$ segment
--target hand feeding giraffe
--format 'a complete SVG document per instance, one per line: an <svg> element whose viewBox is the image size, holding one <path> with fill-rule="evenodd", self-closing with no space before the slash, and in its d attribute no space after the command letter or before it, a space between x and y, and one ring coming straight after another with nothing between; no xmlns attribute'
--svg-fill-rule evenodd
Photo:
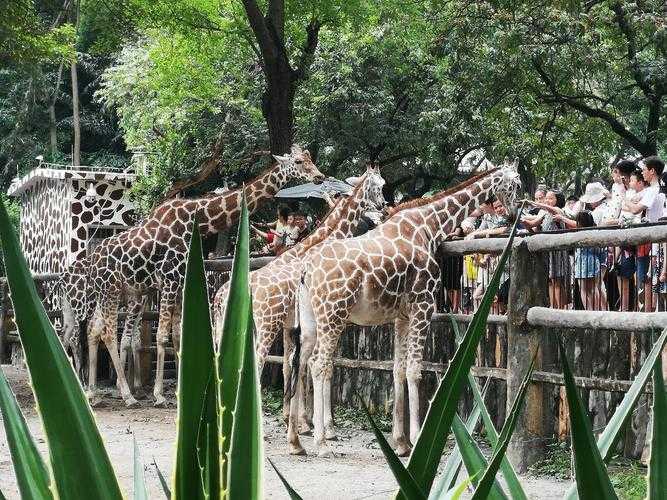
<svg viewBox="0 0 667 500"><path fill-rule="evenodd" d="M506 162L504 166L476 176L460 185L429 198L406 203L394 209L389 220L362 236L342 241L327 241L303 259L303 273L298 300L302 344L315 343L308 364L314 384L313 418L315 443L321 456L331 456L325 437L332 432L330 382L333 374L333 358L341 335L347 323L362 325L379 325L391 322L395 323L393 436L399 455L408 455L411 445L404 433L403 414L405 401L403 392L406 379L408 384L410 419L410 439L414 443L420 430L418 384L421 377L423 347L435 306L435 300L440 278L440 269L434 254L440 243L482 201L494 194L507 206L514 201L520 185L515 163L511 165ZM290 425L295 425L299 398L293 397L290 410ZM306 350L302 348L302 355L307 356Z"/></svg>
<svg viewBox="0 0 667 500"><path fill-rule="evenodd" d="M295 300L301 274L301 258L323 241L329 239L342 239L352 237L364 212L371 210L382 210L386 204L382 191L385 182L379 172L379 168L369 165L364 175L356 181L357 185L349 197L338 202L315 231L307 238L281 255L264 267L250 273L250 285L253 304L253 316L256 328L256 348L258 368L260 374L272 344L281 332L283 333L285 356L283 366L286 394L291 376L291 368L287 356L292 350L290 333L295 321ZM216 293L214 301L214 328L217 339L221 335L226 302L230 283L226 283ZM284 412L286 418L289 407L289 396L285 397Z"/></svg>
<svg viewBox="0 0 667 500"><path fill-rule="evenodd" d="M89 395L94 398L98 343L100 338L110 351L122 395L128 405L136 404L130 393L118 355L116 332L119 300L123 294L129 294L131 299L128 308L131 312L125 325L124 334L137 335L133 324L141 313L141 297L153 289L160 290L159 319L157 337L157 367L154 389L155 405L164 405L163 386L165 348L171 332L176 353L178 353L180 336L180 300L185 272L187 250L195 221L199 224L202 235L213 234L234 224L240 216L242 188L218 195L191 199L172 199L159 206L140 225L105 240L89 256L90 268L86 276L94 292L88 300L94 303L93 319L88 330L89 360ZM312 162L309 153L294 145L289 155L275 157L277 164L247 184L245 189L248 208L251 213L270 198L290 180L296 178L319 182L325 178ZM131 341L133 352L139 343ZM86 303L89 312L92 307Z"/></svg>

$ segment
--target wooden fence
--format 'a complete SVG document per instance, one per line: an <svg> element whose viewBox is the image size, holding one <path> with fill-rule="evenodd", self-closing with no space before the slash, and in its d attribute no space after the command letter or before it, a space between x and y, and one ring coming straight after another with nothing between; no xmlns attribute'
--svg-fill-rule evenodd
<svg viewBox="0 0 667 500"><path fill-rule="evenodd" d="M565 404L560 387L563 383L556 346L556 334L562 333L569 353L575 359L576 383L591 400L602 401L607 407L606 415L594 414L594 428L599 430L620 398L618 394L628 390L633 375L650 345L650 331L667 328L667 313L611 312L556 310L548 308L547 252L582 247L628 245L667 241L667 225L660 224L624 229L592 229L556 234L543 233L515 238L510 262L511 274L507 315L490 316L488 332L478 353L478 365L473 368L474 376L494 380L487 400L497 423L502 423L507 408L513 401L533 353L537 353L537 363L526 402L526 409L518 424L509 451L513 463L521 472L544 455L547 443L566 431ZM352 402L352 394L358 391L370 398L372 404L389 410L391 405L392 327L350 327L341 341L341 356L335 359L334 397L340 402ZM433 318L433 328L426 347L422 389L425 405L437 384L437 375L444 372L455 348L449 325L449 314L436 313ZM446 242L441 249L442 254L499 253L508 242L505 238ZM17 340L11 333L11 312L6 293L2 293L0 332L0 363L7 359L7 345ZM610 344L627 347L626 356L630 356L630 341L639 346L638 360L628 369L618 371L605 359L620 355L608 349ZM147 361L152 357L151 326L157 319L157 312L148 310L143 315L142 340L144 357ZM635 441L627 447L634 456L643 445L642 427L648 419L646 400L633 430ZM230 270L230 260L206 261L206 270L219 273ZM270 364L282 364L279 348L267 359ZM271 258L250 259L252 268L258 268L266 264ZM142 381L147 384L151 379L150 363L142 363L148 367L142 374ZM461 324L467 324L473 316L454 314L454 319ZM52 280L55 276L37 276L36 280ZM462 410L471 405L464 400Z"/></svg>

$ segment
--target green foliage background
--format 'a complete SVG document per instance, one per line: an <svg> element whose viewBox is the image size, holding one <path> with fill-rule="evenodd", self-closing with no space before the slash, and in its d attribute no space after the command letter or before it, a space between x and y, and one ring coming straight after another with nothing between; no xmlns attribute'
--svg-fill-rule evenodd
<svg viewBox="0 0 667 500"><path fill-rule="evenodd" d="M362 163L372 159L385 165L388 199L400 192L417 196L452 182L462 162L474 166L484 155L497 163L506 155L519 157L524 184L530 189L538 178L575 191L593 177L606 173L608 163L615 157L665 152L665 95L667 88L667 14L663 1L552 2L433 0L418 3L411 0L289 1L284 2L286 56L294 68L302 55L309 23L320 23L316 51L295 94L295 140L309 147L323 171L339 177L358 172ZM267 162L254 152L268 150L268 130L262 111L262 95L266 84L256 39L241 2L229 0L80 0L77 28L67 21L53 27L62 3L54 0L19 0L0 26L0 160L3 184L35 165L34 156L48 152L47 102L55 96L58 121L58 151L48 158L67 163L71 148L71 90L66 73L60 91L53 96L59 63L75 56L79 62L83 128L83 164L127 165L132 148L148 149L152 171L135 186L135 193L146 210L163 194L172 181L194 175L220 135L224 143L220 172L199 190L220 186L225 178L237 182L257 172ZM265 15L269 2L256 3Z"/></svg>

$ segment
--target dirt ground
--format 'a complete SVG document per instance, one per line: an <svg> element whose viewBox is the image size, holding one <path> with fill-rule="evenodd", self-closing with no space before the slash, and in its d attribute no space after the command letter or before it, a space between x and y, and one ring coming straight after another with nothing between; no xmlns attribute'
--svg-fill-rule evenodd
<svg viewBox="0 0 667 500"><path fill-rule="evenodd" d="M277 416L265 415L264 423L266 454L277 466L303 498L332 499L336 498L355 499L389 498L395 489L395 482L371 433L353 428L339 430L339 440L332 442L335 458L323 459L311 454L305 457L288 456L283 424ZM97 420L123 490L129 498L132 490L132 432L136 437L145 467L150 497L157 499L164 498L153 462L154 460L168 479L170 476L174 450L176 409L172 407L165 409L154 409L148 400L143 400L141 408L129 410L124 408L119 398L109 397L106 407L95 409ZM34 406L26 372L3 364L2 368L7 376L42 452L46 452L43 434ZM526 477L522 479L530 497L538 499L562 498L568 486L568 482ZM3 426L0 426L0 482L2 492L9 498L19 498ZM287 499L283 486L267 462L265 469L265 498ZM312 438L303 436L302 441L308 452L313 453ZM170 392L173 398L173 385Z"/></svg>

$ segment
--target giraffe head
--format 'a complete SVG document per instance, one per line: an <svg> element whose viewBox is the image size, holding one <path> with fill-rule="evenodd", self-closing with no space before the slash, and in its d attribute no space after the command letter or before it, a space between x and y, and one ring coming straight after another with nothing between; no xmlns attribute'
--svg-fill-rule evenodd
<svg viewBox="0 0 667 500"><path fill-rule="evenodd" d="M518 157L512 162L506 158L503 165L499 170L499 181L496 186L495 195L503 204L507 209L511 212L515 205L518 194L521 187L521 183L520 176L517 170L518 162Z"/></svg>
<svg viewBox="0 0 667 500"><path fill-rule="evenodd" d="M308 150L303 150L297 145L293 145L290 152L285 155L274 155L274 157L288 178L301 179L319 184L325 180L325 176L321 173L317 167L312 161L310 154Z"/></svg>
<svg viewBox="0 0 667 500"><path fill-rule="evenodd" d="M368 162L364 176L347 178L346 182L354 186L365 180L366 181L364 196L361 201L362 205L365 210L377 210L381 211L386 207L387 203L384 197L383 188L386 182L381 175L379 165Z"/></svg>

